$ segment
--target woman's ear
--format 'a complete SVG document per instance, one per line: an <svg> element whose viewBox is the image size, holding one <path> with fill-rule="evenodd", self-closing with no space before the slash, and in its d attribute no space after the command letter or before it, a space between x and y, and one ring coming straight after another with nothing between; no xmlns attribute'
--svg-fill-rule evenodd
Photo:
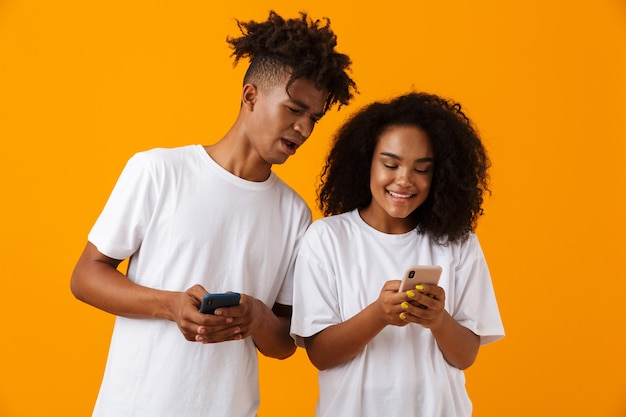
<svg viewBox="0 0 626 417"><path fill-rule="evenodd" d="M253 110L257 100L258 92L258 88L253 84L247 84L243 85L242 94L242 106L247 108L250 112Z"/></svg>

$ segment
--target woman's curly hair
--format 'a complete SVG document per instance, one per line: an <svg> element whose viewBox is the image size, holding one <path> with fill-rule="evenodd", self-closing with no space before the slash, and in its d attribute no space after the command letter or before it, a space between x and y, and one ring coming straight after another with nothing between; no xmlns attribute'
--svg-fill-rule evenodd
<svg viewBox="0 0 626 417"><path fill-rule="evenodd" d="M431 94L412 92L389 101L372 103L351 116L348 120L336 133L322 173L318 194L319 207L325 216L343 213L368 206L372 199L370 187L370 172L374 151L381 133L390 126L404 125L415 126L423 130L430 139L435 159L431 188L427 200L410 215L416 223L418 231L431 234L440 244L465 240L474 229L482 213L483 193L491 193L488 187L490 160L478 134L470 121L462 111L460 104Z"/></svg>
<svg viewBox="0 0 626 417"><path fill-rule="evenodd" d="M251 61L243 82L254 82L267 85L273 85L282 80L286 72L290 75L286 87L287 91L292 83L299 78L305 78L313 82L316 87L321 90L325 89L329 92L325 105L324 112L338 102L340 107L348 103L357 91L355 82L347 75L352 61L347 55L336 52L337 38L330 28L330 20L324 17L324 24L319 20L310 20L306 13L301 12L299 18L285 20L274 11L270 11L268 19L263 22L250 21L246 22L236 21L243 36L233 38L228 36L227 41L233 50L236 65L241 58L247 58Z"/></svg>

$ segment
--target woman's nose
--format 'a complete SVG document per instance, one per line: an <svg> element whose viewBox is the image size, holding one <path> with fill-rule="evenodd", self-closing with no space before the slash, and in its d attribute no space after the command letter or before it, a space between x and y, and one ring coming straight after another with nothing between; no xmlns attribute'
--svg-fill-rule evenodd
<svg viewBox="0 0 626 417"><path fill-rule="evenodd" d="M397 170L396 183L403 186L409 186L413 184L413 179L411 173L408 169L403 169L401 168Z"/></svg>

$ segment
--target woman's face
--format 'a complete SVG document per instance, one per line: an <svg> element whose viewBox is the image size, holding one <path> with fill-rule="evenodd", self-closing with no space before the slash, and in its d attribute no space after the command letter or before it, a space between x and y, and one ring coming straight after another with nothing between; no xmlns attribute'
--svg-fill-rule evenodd
<svg viewBox="0 0 626 417"><path fill-rule="evenodd" d="M416 226L408 216L427 199L430 189L434 167L434 156L430 140L426 133L418 127L405 125L389 126L381 135L375 148L372 161L370 176L370 186L372 197L370 205L361 211L361 216L366 223L382 232L395 234L408 232Z"/></svg>

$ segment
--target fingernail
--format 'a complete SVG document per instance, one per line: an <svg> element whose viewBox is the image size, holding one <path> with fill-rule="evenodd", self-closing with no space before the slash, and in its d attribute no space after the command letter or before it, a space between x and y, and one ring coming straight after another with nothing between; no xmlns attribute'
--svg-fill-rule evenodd
<svg viewBox="0 0 626 417"><path fill-rule="evenodd" d="M405 313L400 313L399 318L403 320L407 319L405 318L407 317Z"/></svg>
<svg viewBox="0 0 626 417"><path fill-rule="evenodd" d="M416 295L415 294L412 290L408 290L407 292L406 290L406 294L410 297L412 298Z"/></svg>
<svg viewBox="0 0 626 417"><path fill-rule="evenodd" d="M408 303L407 302L403 302L402 301L401 306L404 309L408 309L409 307Z"/></svg>
<svg viewBox="0 0 626 417"><path fill-rule="evenodd" d="M419 284L414 287L419 291L425 290L424 289L423 285Z"/></svg>

